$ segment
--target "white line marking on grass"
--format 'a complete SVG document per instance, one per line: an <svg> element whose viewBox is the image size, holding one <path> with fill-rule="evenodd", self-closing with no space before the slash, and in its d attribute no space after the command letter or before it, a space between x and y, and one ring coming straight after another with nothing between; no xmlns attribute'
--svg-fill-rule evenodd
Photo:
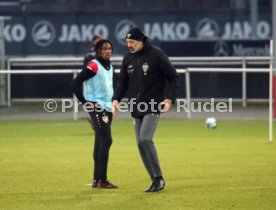
<svg viewBox="0 0 276 210"><path fill-rule="evenodd" d="M238 189L275 189L276 187L276 186L267 187L263 186L253 186L249 187L228 187L227 189L235 190Z"/></svg>
<svg viewBox="0 0 276 210"><path fill-rule="evenodd" d="M104 191L109 193L107 194L108 193L101 194L103 193L99 194L93 194L87 195L71 196L61 196L55 198L57 199L74 199L81 198L98 197L114 196L121 195L118 193L113 193L118 190L120 189L99 189L95 188L95 189L103 192ZM133 194L140 194L142 193L135 192L130 193ZM90 186L90 188L92 184L85 184L85 186ZM130 194L129 190L127 193Z"/></svg>
<svg viewBox="0 0 276 210"><path fill-rule="evenodd" d="M92 189L96 189L101 190L111 191L115 190L116 192L117 189L106 189L100 188L100 189L96 187L97 188L92 188L92 185L93 184L88 183L90 184L85 184L85 186L87 186L91 187ZM130 192L131 191L136 192L138 193L131 193L132 194L141 194L137 192L137 189L135 188L130 189L128 188L127 192L130 193ZM125 191L127 190L123 188L119 188L118 190L120 190L120 192Z"/></svg>
<svg viewBox="0 0 276 210"><path fill-rule="evenodd" d="M58 199L74 199L81 198L96 197L101 197L105 196L103 197L110 196L114 196L118 194L114 193L112 194L96 194L90 195L76 196L67 196L55 197Z"/></svg>

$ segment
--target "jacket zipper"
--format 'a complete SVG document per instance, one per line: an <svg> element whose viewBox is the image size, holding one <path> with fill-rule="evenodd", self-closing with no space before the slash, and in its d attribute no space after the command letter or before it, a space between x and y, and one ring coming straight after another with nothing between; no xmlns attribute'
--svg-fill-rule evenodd
<svg viewBox="0 0 276 210"><path fill-rule="evenodd" d="M137 74L139 78L139 72L139 70L138 72L139 66L139 57L137 54ZM139 91L139 84L138 86L137 99L138 102L140 94ZM138 83L139 81L139 80L138 78Z"/></svg>

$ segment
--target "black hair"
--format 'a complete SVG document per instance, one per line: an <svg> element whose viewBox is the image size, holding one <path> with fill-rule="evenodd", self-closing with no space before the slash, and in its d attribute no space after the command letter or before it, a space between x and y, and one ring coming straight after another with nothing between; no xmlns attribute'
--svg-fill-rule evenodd
<svg viewBox="0 0 276 210"><path fill-rule="evenodd" d="M113 50L113 46L111 42L112 41L110 41L106 39L103 39L99 40L96 44L94 50L95 48L96 56L99 57L100 57L100 53L104 44L107 43L109 43L111 46L112 52Z"/></svg>

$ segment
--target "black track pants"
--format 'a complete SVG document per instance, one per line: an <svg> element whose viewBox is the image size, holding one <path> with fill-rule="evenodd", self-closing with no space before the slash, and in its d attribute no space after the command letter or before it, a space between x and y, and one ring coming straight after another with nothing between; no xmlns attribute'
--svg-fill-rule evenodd
<svg viewBox="0 0 276 210"><path fill-rule="evenodd" d="M107 172L109 153L110 148L112 143L111 128L112 117L112 113L105 110L101 112L96 111L90 112L89 113L90 117L92 121L95 133L95 140L93 157L94 159L94 180L107 180Z"/></svg>

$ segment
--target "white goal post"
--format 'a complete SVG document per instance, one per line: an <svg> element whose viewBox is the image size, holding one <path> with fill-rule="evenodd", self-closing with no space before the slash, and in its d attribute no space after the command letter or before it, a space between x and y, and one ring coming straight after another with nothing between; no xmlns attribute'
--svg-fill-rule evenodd
<svg viewBox="0 0 276 210"><path fill-rule="evenodd" d="M269 141L272 142L273 138L273 72L274 68L273 64L274 59L273 44L273 40L270 40L270 60L269 77Z"/></svg>

